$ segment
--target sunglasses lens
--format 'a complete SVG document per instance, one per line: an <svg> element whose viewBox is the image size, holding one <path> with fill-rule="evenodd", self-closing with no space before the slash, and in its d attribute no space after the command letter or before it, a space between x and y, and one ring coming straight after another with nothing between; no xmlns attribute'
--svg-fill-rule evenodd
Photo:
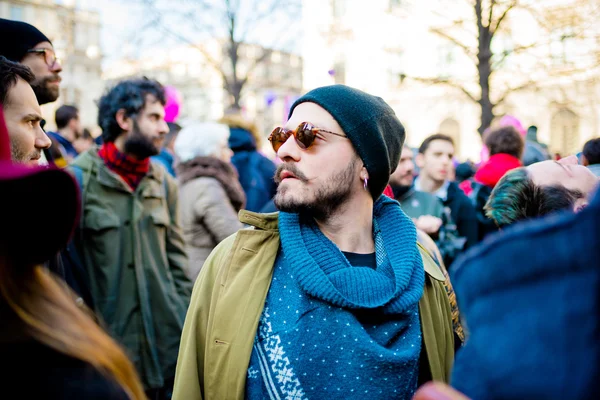
<svg viewBox="0 0 600 400"><path fill-rule="evenodd" d="M307 123L302 123L297 129L295 137L296 141L301 148L306 149L310 147L313 143L315 138L314 128L311 124Z"/></svg>
<svg viewBox="0 0 600 400"><path fill-rule="evenodd" d="M291 133L290 131L287 131L281 128L275 128L270 135L268 140L270 141L275 152L278 152L279 148L286 142L289 137Z"/></svg>

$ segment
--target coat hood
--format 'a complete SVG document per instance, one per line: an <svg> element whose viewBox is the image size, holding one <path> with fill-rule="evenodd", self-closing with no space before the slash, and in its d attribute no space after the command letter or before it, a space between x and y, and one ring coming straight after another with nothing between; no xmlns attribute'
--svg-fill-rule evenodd
<svg viewBox="0 0 600 400"><path fill-rule="evenodd" d="M240 128L230 128L229 146L234 152L241 151L252 151L256 150L256 141L252 134L248 131Z"/></svg>
<svg viewBox="0 0 600 400"><path fill-rule="evenodd" d="M501 154L496 154L490 157L488 161L482 165L475 175L475 180L478 182L487 186L494 187L497 183L508 171L522 166L521 161L515 157L507 154L499 153Z"/></svg>
<svg viewBox="0 0 600 400"><path fill-rule="evenodd" d="M229 126L230 130L229 147L234 151L246 150L250 151L254 150L261 145L261 139L256 125L252 122L245 119L240 115L234 114L229 115L225 115L219 122L228 126Z"/></svg>

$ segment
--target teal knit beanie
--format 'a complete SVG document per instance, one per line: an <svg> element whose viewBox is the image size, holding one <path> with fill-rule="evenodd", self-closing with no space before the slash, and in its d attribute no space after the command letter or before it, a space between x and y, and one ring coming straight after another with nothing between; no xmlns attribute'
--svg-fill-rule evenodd
<svg viewBox="0 0 600 400"><path fill-rule="evenodd" d="M296 106L305 102L312 102L324 108L338 123L353 145L369 173L369 180L368 184L371 195L376 200L383 192L388 182L390 176L397 167L405 138L405 130L392 109L383 99L344 85L334 85L317 88L300 97L292 106L288 118L291 116Z"/></svg>

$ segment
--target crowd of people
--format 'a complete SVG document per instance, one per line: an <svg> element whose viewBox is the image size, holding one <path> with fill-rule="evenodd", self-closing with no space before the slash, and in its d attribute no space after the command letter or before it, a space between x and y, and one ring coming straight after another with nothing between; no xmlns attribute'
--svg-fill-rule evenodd
<svg viewBox="0 0 600 400"><path fill-rule="evenodd" d="M600 137L587 142L579 154L554 160L537 138L537 127L525 130L514 117L504 116L484 133L485 159L479 164L456 162L454 139L441 133L428 136L417 149L407 145L405 129L390 106L380 98L342 84L316 88L301 96L290 108L288 120L267 137L278 159L274 161L259 152L264 134L238 112L226 112L221 121L165 122L165 91L160 82L142 77L123 80L108 88L98 102L99 138L83 127L77 106L63 105L55 112L56 132L45 131L41 106L59 98L62 66L49 39L37 28L22 22L0 19L0 53L0 197L7 219L0 235L0 359L8 365L3 393L9 398L156 399L449 399L594 398L598 369L598 281L600 196L594 196L600 174Z"/></svg>

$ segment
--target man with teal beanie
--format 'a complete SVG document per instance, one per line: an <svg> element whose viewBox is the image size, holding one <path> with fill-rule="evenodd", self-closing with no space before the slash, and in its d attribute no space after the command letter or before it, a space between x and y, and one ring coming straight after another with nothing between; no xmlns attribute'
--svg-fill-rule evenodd
<svg viewBox="0 0 600 400"><path fill-rule="evenodd" d="M185 323L177 367L174 399L355 398L383 399L411 397L419 384L429 380L448 381L454 346L450 305L443 285L444 277L428 253L417 242L416 229L397 202L381 195L398 162L405 135L404 129L394 112L382 99L343 85L335 85L312 90L293 103L286 126L274 129L269 139L281 162L274 176L279 185L274 201L280 213L260 214L242 211L239 220L249 226L222 242L208 258L196 283Z"/></svg>

